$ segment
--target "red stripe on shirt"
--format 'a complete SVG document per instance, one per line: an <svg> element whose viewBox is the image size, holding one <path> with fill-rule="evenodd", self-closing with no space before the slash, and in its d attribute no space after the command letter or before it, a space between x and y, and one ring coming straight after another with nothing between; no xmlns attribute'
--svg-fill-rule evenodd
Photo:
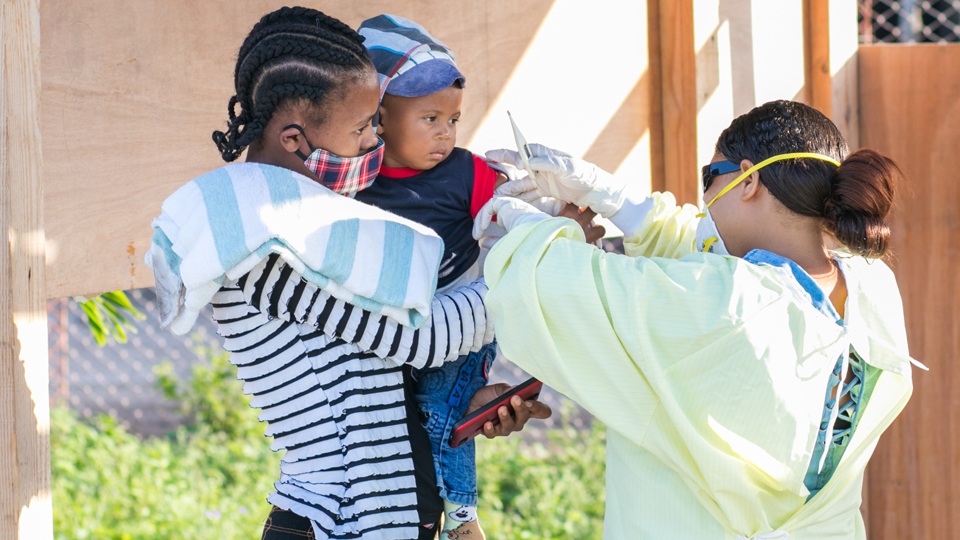
<svg viewBox="0 0 960 540"><path fill-rule="evenodd" d="M395 167L381 166L379 172L386 177L399 179L413 177L423 172L423 171L406 167Z"/></svg>
<svg viewBox="0 0 960 540"><path fill-rule="evenodd" d="M492 198L498 177L498 172L490 167L486 161L478 156L474 155L474 180L471 204L471 215L475 218L484 204Z"/></svg>

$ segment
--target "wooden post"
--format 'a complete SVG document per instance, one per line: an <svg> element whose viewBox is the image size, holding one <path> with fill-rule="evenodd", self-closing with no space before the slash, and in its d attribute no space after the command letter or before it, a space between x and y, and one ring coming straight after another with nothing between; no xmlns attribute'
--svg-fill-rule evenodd
<svg viewBox="0 0 960 540"><path fill-rule="evenodd" d="M693 0L651 0L649 5L651 36L651 73L659 79L658 98L653 100L655 111L660 113L661 129L651 129L652 134L661 136L662 140L651 142L651 151L662 153L662 172L653 167L652 189L670 191L676 196L678 203L698 204L698 186L693 179L697 178L697 128L696 59L693 12Z"/></svg>
<svg viewBox="0 0 960 540"><path fill-rule="evenodd" d="M831 83L831 101L832 111L831 120L836 124L847 140L850 149L860 148L859 83L858 53L859 41L858 2L854 0L830 0L829 5L829 13L828 18L830 26L829 47Z"/></svg>
<svg viewBox="0 0 960 540"><path fill-rule="evenodd" d="M40 35L39 0L0 0L0 130L0 226L5 246L0 255L0 418L0 539L49 539L53 537L50 483L49 411L44 269L45 250L41 164L40 95Z"/></svg>
<svg viewBox="0 0 960 540"><path fill-rule="evenodd" d="M830 35L831 31L828 0L804 0L805 66L805 75L808 104L829 117L833 117L832 92L832 82L830 48Z"/></svg>

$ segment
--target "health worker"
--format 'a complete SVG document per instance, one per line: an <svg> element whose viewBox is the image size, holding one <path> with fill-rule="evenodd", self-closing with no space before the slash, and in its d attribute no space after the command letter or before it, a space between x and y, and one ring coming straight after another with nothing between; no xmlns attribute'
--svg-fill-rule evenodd
<svg viewBox="0 0 960 540"><path fill-rule="evenodd" d="M475 235L481 237L492 215L507 231L486 258L487 298L503 353L526 371L585 407L608 427L605 538L788 539L866 538L860 507L864 471L879 438L905 406L912 392L911 371L901 298L893 272L881 259L889 256L890 230L886 222L902 174L893 161L869 149L849 153L839 129L819 111L797 102L775 100L736 118L718 139L712 161L702 169L704 209L677 205L669 192L638 198L622 182L591 164L546 147L531 145L530 177L516 181L516 196L493 199L477 219ZM584 220L549 217L523 201L531 196L553 196L610 219L624 234L624 255L605 252L585 243ZM487 157L521 167L517 152L496 150Z"/></svg>

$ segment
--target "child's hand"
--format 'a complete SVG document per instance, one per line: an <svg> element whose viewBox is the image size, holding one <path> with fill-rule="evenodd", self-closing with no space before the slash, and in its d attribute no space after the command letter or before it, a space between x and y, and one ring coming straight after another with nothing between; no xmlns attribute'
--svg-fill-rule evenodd
<svg viewBox="0 0 960 540"><path fill-rule="evenodd" d="M558 216L567 217L576 221L582 228L586 237L586 243L596 244L604 235L606 231L604 227L600 225L596 225L593 221L597 214L588 208L581 211L575 204L567 204L560 211Z"/></svg>
<svg viewBox="0 0 960 540"><path fill-rule="evenodd" d="M515 414L511 415L510 410L505 406L501 406L498 411L500 423L496 426L491 422L486 422L483 427L483 435L489 439L499 436L506 436L514 432L522 430L527 421L531 418L543 419L551 417L552 411L548 405L536 400L523 400L518 396L514 396L510 402ZM510 389L511 385L504 383L498 383L481 387L471 399L466 415L472 412Z"/></svg>

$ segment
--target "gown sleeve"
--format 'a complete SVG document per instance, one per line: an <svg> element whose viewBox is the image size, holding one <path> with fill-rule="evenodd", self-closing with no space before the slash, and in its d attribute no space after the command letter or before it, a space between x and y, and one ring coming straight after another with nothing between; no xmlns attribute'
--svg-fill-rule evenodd
<svg viewBox="0 0 960 540"><path fill-rule="evenodd" d="M676 367L727 335L753 308L737 303L732 279L740 259L696 253L680 259L661 257L634 257L605 252L585 243L581 227L567 218L552 218L538 223L521 225L499 240L486 259L485 272L488 287L487 306L494 320L498 344L506 357L553 388L573 399L610 427L639 441L666 393L686 393L690 388L676 385ZM677 251L687 221L670 239ZM646 247L667 246L648 234ZM765 293L760 291L755 305L763 305ZM667 396L670 404L684 400L679 396Z"/></svg>

